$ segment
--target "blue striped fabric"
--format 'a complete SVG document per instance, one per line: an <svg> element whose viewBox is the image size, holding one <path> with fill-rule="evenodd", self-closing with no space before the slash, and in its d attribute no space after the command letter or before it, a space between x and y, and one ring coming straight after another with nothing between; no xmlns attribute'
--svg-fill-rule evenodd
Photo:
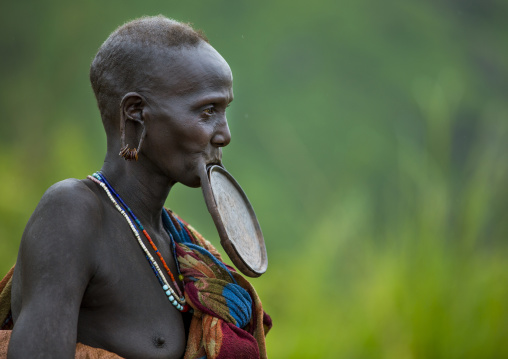
<svg viewBox="0 0 508 359"><path fill-rule="evenodd" d="M236 327L242 328L246 326L249 322L251 318L252 314L252 300L250 296L247 291L237 284L230 283L226 285L225 284L222 294L226 300L227 306L229 309L229 313L236 321Z"/></svg>

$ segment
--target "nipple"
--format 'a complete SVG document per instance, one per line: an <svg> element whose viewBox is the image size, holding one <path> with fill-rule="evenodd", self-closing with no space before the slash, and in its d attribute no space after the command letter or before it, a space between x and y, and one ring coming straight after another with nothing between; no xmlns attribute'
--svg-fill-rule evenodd
<svg viewBox="0 0 508 359"><path fill-rule="evenodd" d="M161 348L165 346L165 339L162 337L155 337L153 341L155 346L158 348Z"/></svg>

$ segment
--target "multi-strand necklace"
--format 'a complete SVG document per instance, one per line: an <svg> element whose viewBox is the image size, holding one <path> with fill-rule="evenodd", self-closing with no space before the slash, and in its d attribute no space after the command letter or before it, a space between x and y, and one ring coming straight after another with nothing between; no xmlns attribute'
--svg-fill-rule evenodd
<svg viewBox="0 0 508 359"><path fill-rule="evenodd" d="M176 281L173 274L153 241L138 219L113 188L106 179L102 173L97 172L90 176L86 177L99 185L105 192L116 208L122 215L125 218L145 255L153 271L169 300L176 309L183 312L187 312L190 308L186 303L185 298ZM156 261L146 247L141 238L139 232L140 230L146 238L159 258L170 278L176 291L171 287ZM176 245L170 233L175 263L181 280L182 280L176 255ZM133 221L135 222L139 230L134 226ZM113 195L118 199L116 201Z"/></svg>

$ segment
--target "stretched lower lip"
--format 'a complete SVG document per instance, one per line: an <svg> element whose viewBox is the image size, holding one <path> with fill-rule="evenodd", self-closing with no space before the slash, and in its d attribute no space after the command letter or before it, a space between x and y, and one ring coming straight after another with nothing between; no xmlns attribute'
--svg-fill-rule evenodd
<svg viewBox="0 0 508 359"><path fill-rule="evenodd" d="M207 166L207 170L208 169L213 166L218 166L222 167L222 163L219 159L219 161L215 161L207 163L206 168Z"/></svg>

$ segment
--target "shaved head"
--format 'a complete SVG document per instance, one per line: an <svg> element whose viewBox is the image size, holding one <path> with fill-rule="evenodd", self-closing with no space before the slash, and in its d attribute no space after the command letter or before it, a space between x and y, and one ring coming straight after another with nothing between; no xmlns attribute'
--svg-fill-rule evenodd
<svg viewBox="0 0 508 359"><path fill-rule="evenodd" d="M199 31L194 30L189 24L182 23L160 15L152 17L143 17L124 24L115 30L101 46L91 65L90 72L90 79L96 98L106 132L114 125L117 129L119 107L122 96L131 91L146 95L157 85L158 76L153 70L158 68L161 60L170 61L172 50L184 47L196 47L202 42L208 42L205 36Z"/></svg>

